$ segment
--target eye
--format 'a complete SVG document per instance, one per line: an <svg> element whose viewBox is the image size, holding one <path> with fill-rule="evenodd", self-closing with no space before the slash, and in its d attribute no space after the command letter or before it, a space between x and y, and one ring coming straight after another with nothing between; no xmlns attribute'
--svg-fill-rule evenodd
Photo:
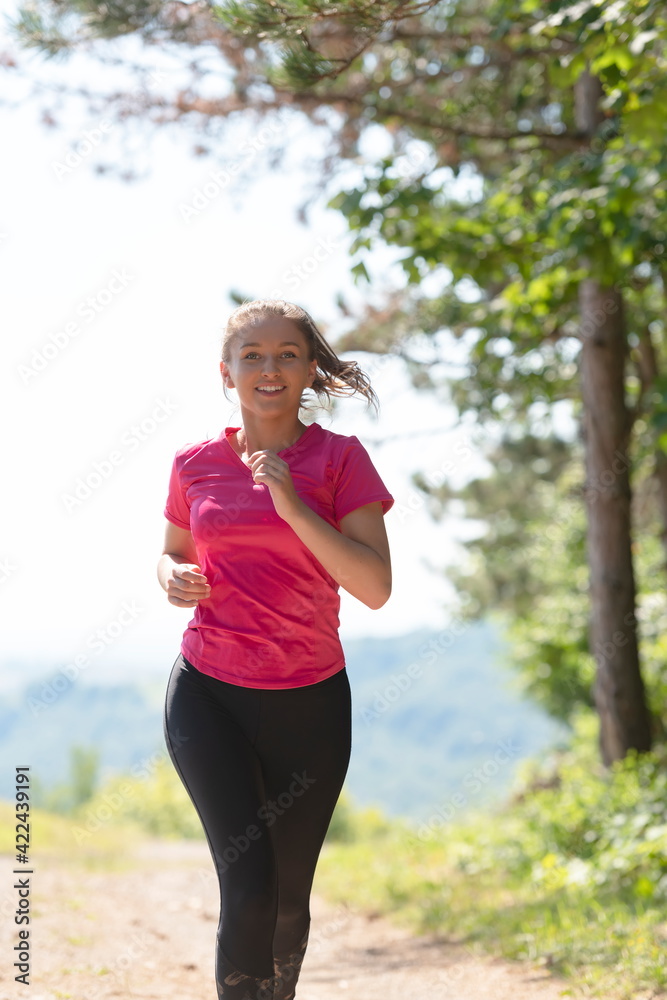
<svg viewBox="0 0 667 1000"><path fill-rule="evenodd" d="M257 355L257 352L249 352L244 356L244 360L252 356L250 355ZM297 356L293 353L295 352L288 351L284 351L286 352L282 352L283 354L292 355L290 356L295 357Z"/></svg>

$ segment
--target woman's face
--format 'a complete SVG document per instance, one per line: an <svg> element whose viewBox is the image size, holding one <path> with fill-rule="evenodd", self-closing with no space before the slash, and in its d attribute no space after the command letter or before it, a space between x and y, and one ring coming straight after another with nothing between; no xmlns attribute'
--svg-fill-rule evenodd
<svg viewBox="0 0 667 1000"><path fill-rule="evenodd" d="M220 369L225 385L236 389L241 405L259 414L274 415L298 410L303 390L311 385L316 373L317 361L308 359L308 345L304 335L294 322L284 317L271 316L238 331L231 340L229 363L221 362ZM280 386L280 389L262 389L261 386Z"/></svg>

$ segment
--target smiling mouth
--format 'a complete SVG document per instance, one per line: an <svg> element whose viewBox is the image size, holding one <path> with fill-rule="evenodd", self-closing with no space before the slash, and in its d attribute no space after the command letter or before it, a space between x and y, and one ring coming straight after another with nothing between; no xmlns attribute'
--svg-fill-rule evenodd
<svg viewBox="0 0 667 1000"><path fill-rule="evenodd" d="M256 387L256 391L260 391L261 393L269 395L270 394L277 395L286 388L285 386L277 387L269 387L259 386L261 387Z"/></svg>

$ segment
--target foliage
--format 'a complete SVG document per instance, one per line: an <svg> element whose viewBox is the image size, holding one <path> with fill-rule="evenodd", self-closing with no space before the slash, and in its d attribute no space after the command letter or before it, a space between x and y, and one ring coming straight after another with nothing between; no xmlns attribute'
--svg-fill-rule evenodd
<svg viewBox="0 0 667 1000"><path fill-rule="evenodd" d="M120 828L116 825L101 826L93 836L84 843L76 840L75 827L70 816L62 813L52 812L31 802L29 818L31 837L29 858L36 863L54 858L73 867L82 867L89 870L123 869L131 864L127 844L136 842L144 834L140 828L128 822ZM4 855L15 854L15 807L13 802L0 799L0 852Z"/></svg>
<svg viewBox="0 0 667 1000"><path fill-rule="evenodd" d="M79 821L85 830L88 824L91 832L95 832L96 820L101 819L103 823L120 823L131 822L149 834L162 837L196 839L204 839L204 834L200 819L180 779L169 762L164 761L142 776L118 775L99 789L96 795L74 814L74 819ZM363 830L375 829L376 810L369 810L358 817L353 810L349 796L342 794L337 805L328 834L328 839L344 841L353 838L359 821Z"/></svg>
<svg viewBox="0 0 667 1000"><path fill-rule="evenodd" d="M586 995L618 1000L638 996L637 990L653 990L667 987L665 903L667 892L667 747L661 743L650 754L638 755L633 752L607 770L601 766L596 745L598 721L591 710L582 708L575 718L572 744L547 765L537 759L524 764L512 797L491 813L483 811L451 823L427 837L395 820L382 839L369 837L337 845L322 856L313 887L332 899L386 914L418 931L457 935L471 952L498 954L548 965L555 974L569 978L575 996L577 983Z"/></svg>
<svg viewBox="0 0 667 1000"><path fill-rule="evenodd" d="M537 447L530 423L566 400L579 417L578 357L583 340L595 333L580 324L579 289L584 278L622 289L629 362L624 383L633 456L641 470L640 494L665 458L667 399L662 372L666 361L664 320L667 231L667 86L664 71L667 18L657 3L581 4L499 3L436 5L423 12L417 30L398 39L372 22L396 14L393 4L374 5L374 14L345 3L336 8L350 35L362 28L358 48L335 66L324 66L316 90L320 102L333 104L342 90L347 123L373 119L399 138L390 153L363 165L363 176L353 189L342 189L328 204L344 214L354 235L352 270L361 283L373 284L372 253L379 245L398 247L407 290L385 310L369 308L366 321L344 340L344 348L391 349L408 356L414 331L434 336L447 329L468 348L462 375L443 379L460 415L521 429L509 475L491 478L485 497L478 481L470 486L466 513L486 523L486 537L470 546L475 557L471 580L453 571L462 598L509 616L514 662L520 661L526 689L562 719L579 703L591 704L596 650L590 649L583 504L553 490L520 462L531 459ZM298 91L304 82L293 73L295 44L304 54L318 48L318 25L327 18L326 5L295 3L286 8L264 2L220 5L217 12L232 30L264 33L289 44L289 58L267 78ZM577 91L587 71L595 89L596 126L584 125ZM656 672L654 729L664 733L664 669ZM635 546L661 532L654 520L635 520ZM416 363L415 386L434 388L438 384ZM586 487L572 470L569 489L582 501ZM435 295L424 290L436 275L445 290ZM409 139L427 143L427 152L416 156ZM362 87L362 71L372 69L372 86ZM545 527L550 529L553 546L545 546Z"/></svg>
<svg viewBox="0 0 667 1000"><path fill-rule="evenodd" d="M190 798L174 768L164 757L148 768L133 768L131 772L116 774L86 794L85 798L77 797L76 790L79 786L80 762L95 757L95 751L84 752L75 747L72 757L74 764L70 784L62 783L54 797L35 797L36 807L68 817L68 828L78 847L95 843L103 832L107 837L111 830L129 826L148 835L168 838L205 839L200 819ZM327 835L327 841L349 842L359 836L375 836L388 828L388 823L378 808L356 809L347 791L343 790L336 805Z"/></svg>
<svg viewBox="0 0 667 1000"><path fill-rule="evenodd" d="M449 328L471 352L465 377L445 381L458 408L494 420L522 419L539 405L578 397L575 362L579 347L577 288L585 274L625 289L631 366L627 394L650 415L646 446L651 452L667 443L667 398L664 380L664 267L667 236L665 14L657 0L626 0L612 6L588 0L581 4L476 0L416 3L300 0L219 3L205 10L144 2L101 5L85 0L40 0L23 7L13 25L16 37L49 53L55 44L51 22L63 22L63 52L96 38L107 40L134 32L150 45L166 38L187 49L205 41L221 54L232 91L211 101L189 86L173 98L175 115L216 119L243 109L267 112L289 105L328 125L340 159L354 159L364 173L355 190L341 190L330 203L345 215L355 238L351 272L374 281L371 252L377 243L401 248L406 282L419 292L392 300L389 319L407 320L403 340L373 338L377 307L371 306L346 346L399 351L418 379L424 374L411 349L416 332L430 336ZM587 64L600 81L602 121L590 142L576 121L574 87ZM393 146L387 156L364 155L360 138L380 127ZM143 98L139 113L165 122L164 99ZM426 293L424 281L435 277L448 287L440 294ZM654 372L640 362L644 348L657 357ZM115 93L124 117L129 104Z"/></svg>
<svg viewBox="0 0 667 1000"><path fill-rule="evenodd" d="M124 824L129 822L155 836L187 838L203 838L201 822L183 785L170 762L164 758L154 766L134 773L116 775L103 784L97 791L95 795L72 814L72 819L77 825L79 840L85 841L95 836L99 828L108 824Z"/></svg>
<svg viewBox="0 0 667 1000"><path fill-rule="evenodd" d="M93 746L84 747L75 744L70 747L69 779L50 788L36 775L32 778L33 792L33 800L37 806L51 812L69 814L91 798L98 782L100 755L99 750Z"/></svg>
<svg viewBox="0 0 667 1000"><path fill-rule="evenodd" d="M580 446L553 435L540 437L506 432L486 455L489 471L456 490L450 484L432 485L420 474L413 475L415 486L429 498L431 512L438 520L447 513L463 515L466 524L476 525L476 534L461 542L468 559L447 569L461 601L460 617L472 621L492 614L506 641L506 663L517 677L517 688L556 718L568 722L581 705L592 707L596 659L610 655L623 644L622 628L609 649L589 648L588 572L586 562L585 496L596 500L605 484L586 483L582 480ZM664 741L667 727L667 678L664 625L667 614L667 597L661 582L661 553L659 525L645 460L638 466L633 507L637 541L634 548L638 585L638 608L644 665L643 672L656 738Z"/></svg>
<svg viewBox="0 0 667 1000"><path fill-rule="evenodd" d="M392 822L379 807L359 808L346 788L344 788L336 804L325 839L325 846L371 840L381 839L389 834L392 829Z"/></svg>
<svg viewBox="0 0 667 1000"><path fill-rule="evenodd" d="M593 891L600 887L622 894L627 892L641 899L667 902L667 746L660 744L649 754L638 754L632 748L622 760L614 761L607 775L598 763L591 738L595 731L595 724L590 714L580 718L572 748L562 755L558 770L558 787L538 790L524 797L520 811L521 831L513 856L506 850L503 855L508 871L528 876L552 890L565 886L584 886Z"/></svg>
<svg viewBox="0 0 667 1000"><path fill-rule="evenodd" d="M175 40L193 40L188 34L189 19L174 15L172 5L162 3L158 0L130 0L130 2L98 3L93 0L71 0L67 3L35 1L19 7L15 20L7 16L7 22L24 47L35 49L49 58L64 59L96 38L109 39L136 33L148 44L164 40L168 35Z"/></svg>
<svg viewBox="0 0 667 1000"><path fill-rule="evenodd" d="M565 727L546 718L543 712L511 690L511 671L502 669L503 644L497 628L487 621L468 623L453 615L440 629L424 628L400 636L348 639L346 657L353 697L355 758L348 777L348 787L358 804L378 805L391 814L419 815L430 806L434 783L444 797L458 789L472 767L482 766L497 739L511 738L521 745L521 754L534 753L565 734ZM165 756L162 719L163 684L140 679L139 663L135 683L102 684L79 682L39 716L39 726L33 726L30 738L31 775L35 789L38 783L50 791L71 781L70 740L95 748L100 754L101 782L113 774L142 775ZM25 759L25 714L29 696L43 688L42 678L51 676L51 664L44 660L45 674L37 674L41 664L33 662L34 678L4 700L0 734L0 754L7 759ZM0 796L11 796L14 784L8 771L0 785ZM405 506L398 516L409 526L414 516L413 509ZM483 743L470 738L476 730L486 734ZM493 794L503 794L496 782ZM503 784L511 777L507 767Z"/></svg>

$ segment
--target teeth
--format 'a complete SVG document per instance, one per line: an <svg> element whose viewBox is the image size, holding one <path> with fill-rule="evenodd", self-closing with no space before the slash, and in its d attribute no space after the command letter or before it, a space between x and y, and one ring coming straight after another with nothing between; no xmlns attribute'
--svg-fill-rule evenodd
<svg viewBox="0 0 667 1000"><path fill-rule="evenodd" d="M259 390L265 392L274 392L281 391L283 387L270 387L266 386L268 387L258 387Z"/></svg>

